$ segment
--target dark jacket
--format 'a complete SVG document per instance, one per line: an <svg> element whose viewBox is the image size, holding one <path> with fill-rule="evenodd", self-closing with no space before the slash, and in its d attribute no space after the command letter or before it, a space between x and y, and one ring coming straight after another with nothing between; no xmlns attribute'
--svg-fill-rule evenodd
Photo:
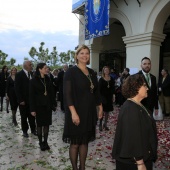
<svg viewBox="0 0 170 170"><path fill-rule="evenodd" d="M127 100L123 105L121 109L118 117L118 121L116 131L113 148L112 154L113 158L120 161L120 162L129 163L135 163L134 157L138 159L139 158L145 160L143 161L149 160L153 160L154 162L157 158L157 137L156 126L155 122L152 117L148 116L147 112L139 105L129 100Z"/></svg>
<svg viewBox="0 0 170 170"><path fill-rule="evenodd" d="M152 112L154 108L157 109L158 109L158 97L157 90L156 77L154 75L150 74L151 82L151 87L149 86L145 78L145 77L142 72L143 71L139 71L137 74L143 75L144 76L143 77L148 88L148 92L147 90L148 95L147 98L144 98L141 103L146 107Z"/></svg>
<svg viewBox="0 0 170 170"><path fill-rule="evenodd" d="M64 74L65 74L64 70L63 70L59 72L58 75L58 81L59 91L62 92L63 92L63 84Z"/></svg>
<svg viewBox="0 0 170 170"><path fill-rule="evenodd" d="M21 102L25 102L26 105L29 105L29 79L24 71L25 70L23 70L19 71L16 75L15 80L15 89L18 103L20 104ZM32 72L31 75L32 77Z"/></svg>
<svg viewBox="0 0 170 170"><path fill-rule="evenodd" d="M6 89L6 85L7 79L9 75L9 73L8 72L4 73L5 72L1 72L0 75L0 95L1 97L5 97Z"/></svg>
<svg viewBox="0 0 170 170"><path fill-rule="evenodd" d="M44 95L45 89L44 85L43 84L39 77L33 77L32 81L31 79L30 82L29 91L30 101L30 111L32 112L36 112L38 107L45 106L49 108L49 111L54 109L56 105L55 98L54 96L52 83L49 77L47 76L45 76L45 81L46 85L47 95ZM43 113L43 110L42 111Z"/></svg>
<svg viewBox="0 0 170 170"><path fill-rule="evenodd" d="M159 80L158 86L158 90L160 87L162 91L164 96L170 96L170 75L168 74L162 84L163 77L162 76ZM160 95L161 94L160 90L158 94Z"/></svg>

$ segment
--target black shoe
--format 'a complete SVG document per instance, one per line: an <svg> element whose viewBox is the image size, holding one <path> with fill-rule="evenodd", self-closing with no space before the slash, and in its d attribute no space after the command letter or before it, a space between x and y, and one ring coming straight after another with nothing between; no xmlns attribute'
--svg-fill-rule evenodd
<svg viewBox="0 0 170 170"><path fill-rule="evenodd" d="M170 116L170 113L165 113L165 117L166 117Z"/></svg>
<svg viewBox="0 0 170 170"><path fill-rule="evenodd" d="M105 130L108 131L109 131L109 129L106 125Z"/></svg>
<svg viewBox="0 0 170 170"><path fill-rule="evenodd" d="M103 130L102 125L101 123L99 126L99 131L102 131Z"/></svg>
<svg viewBox="0 0 170 170"><path fill-rule="evenodd" d="M46 150L50 150L50 148L47 142L46 144L44 144Z"/></svg>
<svg viewBox="0 0 170 170"><path fill-rule="evenodd" d="M15 121L13 122L14 126L18 126L18 125L17 121Z"/></svg>
<svg viewBox="0 0 170 170"><path fill-rule="evenodd" d="M45 151L46 149L44 143L45 142L40 142L42 143L39 143L41 151Z"/></svg>
<svg viewBox="0 0 170 170"><path fill-rule="evenodd" d="M104 124L103 123L103 128L107 131L109 131L109 128Z"/></svg>
<svg viewBox="0 0 170 170"><path fill-rule="evenodd" d="M9 113L9 110L7 108L7 113Z"/></svg>
<svg viewBox="0 0 170 170"><path fill-rule="evenodd" d="M35 131L30 133L34 134L33 135L37 136L37 132Z"/></svg>
<svg viewBox="0 0 170 170"><path fill-rule="evenodd" d="M26 138L30 137L29 136L27 132L23 132L23 136Z"/></svg>

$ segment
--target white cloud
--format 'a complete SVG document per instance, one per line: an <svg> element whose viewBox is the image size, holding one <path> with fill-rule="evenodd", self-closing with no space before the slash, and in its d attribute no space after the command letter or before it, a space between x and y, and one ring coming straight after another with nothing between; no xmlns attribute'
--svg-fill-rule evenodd
<svg viewBox="0 0 170 170"><path fill-rule="evenodd" d="M10 30L12 29L21 31L22 30L34 31L45 32L49 32L53 33L61 31L71 31L72 34L78 35L79 24L78 26L79 21L75 15L71 13L72 7L72 0L2 0L0 6L0 32Z"/></svg>

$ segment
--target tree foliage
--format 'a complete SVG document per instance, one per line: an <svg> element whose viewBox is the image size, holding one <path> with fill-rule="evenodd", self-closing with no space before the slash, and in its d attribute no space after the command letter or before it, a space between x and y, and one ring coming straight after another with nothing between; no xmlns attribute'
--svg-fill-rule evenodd
<svg viewBox="0 0 170 170"><path fill-rule="evenodd" d="M7 54L0 50L0 65L5 65L6 59L8 55L9 54Z"/></svg>
<svg viewBox="0 0 170 170"><path fill-rule="evenodd" d="M73 65L75 62L74 58L75 54L75 52L70 50L68 50L66 54L66 52L62 52L59 54L61 63L67 63L71 65Z"/></svg>
<svg viewBox="0 0 170 170"><path fill-rule="evenodd" d="M58 58L58 53L56 47L53 47L53 51L50 53L49 54L49 50L47 47L45 50L44 46L45 44L46 43L42 42L41 41L40 46L38 50L34 47L31 47L30 52L29 50L29 54L34 61L35 63L42 62L49 64L47 65L51 65L53 66L57 64Z"/></svg>
<svg viewBox="0 0 170 170"><path fill-rule="evenodd" d="M38 50L34 47L31 47L30 52L29 50L29 54L33 60L35 64L39 62L43 62L48 64L49 65L53 67L62 63L74 64L74 58L75 52L70 50L69 50L66 52L61 52L59 55L56 47L53 47L52 53L51 51L50 53L48 48L45 49L44 47L45 43L43 42L41 42L39 47Z"/></svg>
<svg viewBox="0 0 170 170"><path fill-rule="evenodd" d="M6 60L8 56L8 54L4 53L1 49L0 52L0 65L1 67L5 65L7 65L9 67L14 66L15 62L16 64L16 59L12 58L11 57L10 61L8 61Z"/></svg>

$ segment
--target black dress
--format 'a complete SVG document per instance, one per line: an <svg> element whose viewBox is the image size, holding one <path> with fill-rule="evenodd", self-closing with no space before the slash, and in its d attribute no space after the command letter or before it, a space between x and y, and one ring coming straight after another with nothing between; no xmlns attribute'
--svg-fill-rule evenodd
<svg viewBox="0 0 170 170"><path fill-rule="evenodd" d="M0 97L5 97L6 89L6 85L7 79L9 75L9 74L7 71L6 73L2 72L0 74Z"/></svg>
<svg viewBox="0 0 170 170"><path fill-rule="evenodd" d="M106 81L103 77L99 79L99 87L102 100L103 110L104 112L108 112L113 111L113 95L115 92L115 82L113 78L112 78L108 81Z"/></svg>
<svg viewBox="0 0 170 170"><path fill-rule="evenodd" d="M64 92L65 114L65 120L63 137L63 141L68 143L75 144L86 144L90 141L95 139L95 133L97 118L97 113L96 106L101 104L100 95L99 97L98 83L97 78L93 70L89 68L88 69L91 79L94 85L94 87L93 94L90 90L90 82L87 76L76 66L73 67L68 69L65 74L64 79ZM69 106L74 106L78 115L80 119L80 123L77 127L74 123L73 125L70 109L69 111Z"/></svg>
<svg viewBox="0 0 170 170"><path fill-rule="evenodd" d="M144 162L148 162L148 161L152 162L156 161L157 157L157 139L156 124L152 117L147 115L150 114L146 112L146 110L139 105L127 99L121 108L118 118L118 122L117 124L115 137L113 147L112 154L113 158L122 163L128 165L128 164L133 166L137 162L133 159L135 158L139 160L143 158ZM127 170L128 168L123 168Z"/></svg>
<svg viewBox="0 0 170 170"><path fill-rule="evenodd" d="M15 79L14 81L10 75L7 79L7 86L6 87L7 95L9 98L10 103L11 107L11 110L17 110L18 105L17 98L14 85L15 81Z"/></svg>
<svg viewBox="0 0 170 170"><path fill-rule="evenodd" d="M44 83L44 78L34 77L30 80L29 93L30 108L30 112L36 112L36 119L37 125L38 127L51 125L52 123L52 110L55 105L55 100L53 90L52 82L51 82L49 77L47 76L45 76L45 82L47 91L47 95L44 95L45 90Z"/></svg>

